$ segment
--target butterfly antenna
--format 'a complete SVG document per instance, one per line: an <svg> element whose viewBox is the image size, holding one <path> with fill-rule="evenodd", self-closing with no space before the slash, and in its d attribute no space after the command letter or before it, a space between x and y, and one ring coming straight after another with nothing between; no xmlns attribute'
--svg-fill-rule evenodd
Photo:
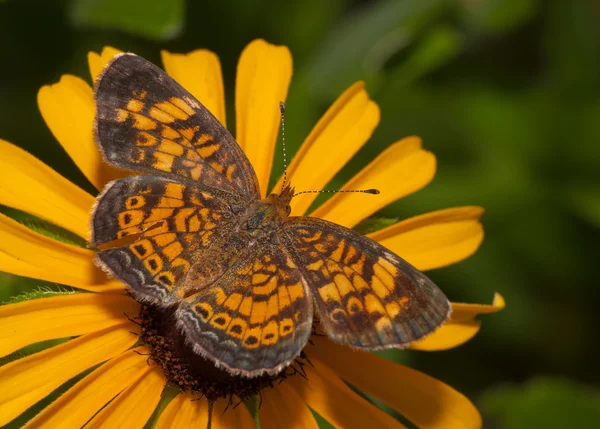
<svg viewBox="0 0 600 429"><path fill-rule="evenodd" d="M302 194L315 193L361 193L372 194L376 195L381 193L378 189L367 189L365 190L312 190L302 191L297 193L292 196L292 198Z"/></svg>
<svg viewBox="0 0 600 429"><path fill-rule="evenodd" d="M280 104L281 124L282 138L283 160L284 169L283 174L283 181L281 191L282 193L285 187L287 180L287 160L286 156L285 133L284 119L285 113L285 105L282 101Z"/></svg>

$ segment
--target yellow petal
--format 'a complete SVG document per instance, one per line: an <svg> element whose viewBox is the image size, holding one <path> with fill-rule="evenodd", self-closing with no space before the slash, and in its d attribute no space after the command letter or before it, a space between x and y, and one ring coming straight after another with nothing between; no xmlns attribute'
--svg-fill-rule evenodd
<svg viewBox="0 0 600 429"><path fill-rule="evenodd" d="M407 367L392 362L369 353L334 344L326 338L312 338L316 346L306 351L310 356L314 356L326 363L341 377L360 389L371 394L397 410L415 425L423 429L460 428L469 429L480 428L482 424L480 414L471 402L463 395L444 383L429 376Z"/></svg>
<svg viewBox="0 0 600 429"><path fill-rule="evenodd" d="M69 429L77 429L83 427L102 407L125 389L135 383L141 376L145 375L148 369L147 358L144 354L149 352L144 346L133 350L126 351L102 365L76 384L26 424L24 429L52 429L56 428Z"/></svg>
<svg viewBox="0 0 600 429"><path fill-rule="evenodd" d="M193 395L185 393L180 393L170 402L161 414L157 423L154 429L178 429L201 428L206 428L208 424L208 415L209 417L208 402L205 400L197 400L197 395Z"/></svg>
<svg viewBox="0 0 600 429"><path fill-rule="evenodd" d="M229 429L233 428L238 429L255 429L255 424L253 419L248 410L245 406L241 405L234 408L231 404L228 397L227 399L219 399L213 404L212 417L212 429Z"/></svg>
<svg viewBox="0 0 600 429"><path fill-rule="evenodd" d="M256 172L263 196L266 194L278 132L280 117L279 103L285 101L292 74L292 58L287 46L276 46L259 39L252 42L242 52L238 65L236 83L236 123L237 141L248 157Z"/></svg>
<svg viewBox="0 0 600 429"><path fill-rule="evenodd" d="M435 174L436 164L435 156L430 152L423 150L421 139L417 137L408 137L390 146L341 188L341 190L379 189L380 195L370 195L362 193L340 193L336 194L320 207L313 212L311 216L322 218L350 228L385 206L426 186L433 178Z"/></svg>
<svg viewBox="0 0 600 429"><path fill-rule="evenodd" d="M505 301L502 295L495 293L492 305L462 303L452 303L453 312L451 318L451 320L458 322L468 321L480 314L490 314L495 313L505 308Z"/></svg>
<svg viewBox="0 0 600 429"><path fill-rule="evenodd" d="M85 427L90 429L99 428L113 428L142 429L154 411L159 402L163 390L166 385L167 381L164 376L161 369L153 365L147 365L142 376L135 382L121 393L95 416Z"/></svg>
<svg viewBox="0 0 600 429"><path fill-rule="evenodd" d="M0 160L0 204L15 208L31 214L55 224L85 238L89 236L89 215L95 199L89 194L67 180L32 155L12 144L0 139L0 152L2 156Z"/></svg>
<svg viewBox="0 0 600 429"><path fill-rule="evenodd" d="M186 54L176 54L163 50L161 53L162 61L166 72L189 92L198 100L226 127L226 120L224 89L220 62L218 56L209 50L200 49Z"/></svg>
<svg viewBox="0 0 600 429"><path fill-rule="evenodd" d="M98 294L83 293L70 295L36 299L13 304L0 306L0 323L3 327L0 331L0 356L4 356L29 344L46 340L80 335L100 330L114 325L127 323L127 315L134 316L139 313L139 304L130 297L112 294Z"/></svg>
<svg viewBox="0 0 600 429"><path fill-rule="evenodd" d="M41 399L45 397L55 389L68 380L95 365L114 357L130 347L138 340L138 335L131 333L138 328L132 323L115 326L86 335L32 355L12 362L0 367L0 425L6 424Z"/></svg>
<svg viewBox="0 0 600 429"><path fill-rule="evenodd" d="M297 153L288 168L288 176L297 191L308 190L321 190L367 141L378 124L380 117L380 112L378 106L370 100L362 82L358 82L345 91L334 103L319 121L305 140ZM293 215L303 215L318 194L308 193L294 198L291 203ZM280 192L282 178L273 190Z"/></svg>
<svg viewBox="0 0 600 429"><path fill-rule="evenodd" d="M115 280L109 280L103 272L93 264L94 255L93 251L64 243L37 233L4 215L0 214L0 270L14 274L62 284L86 290L101 292L118 291L124 290L124 286Z"/></svg>
<svg viewBox="0 0 600 429"><path fill-rule="evenodd" d="M277 429L281 428L296 429L318 429L319 427L308 407L305 406L302 399L290 385L285 382L277 385L273 388L261 390L262 404L259 410L261 427L265 429Z"/></svg>
<svg viewBox="0 0 600 429"><path fill-rule="evenodd" d="M124 173L103 162L102 157L94 142L93 131L93 124L95 111L92 88L80 78L69 75L63 75L59 83L44 86L39 90L37 99L39 108L43 118L55 137L83 173L97 189L102 189L107 182L124 176Z"/></svg>
<svg viewBox="0 0 600 429"><path fill-rule="evenodd" d="M468 341L478 333L481 327L481 321L474 319L479 314L488 314L497 312L501 310L506 306L503 297L496 292L492 305L452 303L453 312L450 319L445 322L441 327L432 334L421 340L410 344L411 349L426 351L436 351L445 350L456 347Z"/></svg>
<svg viewBox="0 0 600 429"><path fill-rule="evenodd" d="M460 261L471 255L477 250L483 239L484 234L480 219L484 212L481 207L467 206L441 210L410 218L368 235L372 239L378 242L403 258L420 270L426 270L443 267Z"/></svg>
<svg viewBox="0 0 600 429"><path fill-rule="evenodd" d="M297 376L289 379L290 384L294 387L301 398L314 410L336 427L347 428L403 428L404 426L390 416L371 404L354 392L340 380L334 372L319 360L312 358L315 354L311 353L310 358L313 366L304 366L308 380ZM369 369L364 366L355 366L353 371L363 373ZM388 384L388 379L384 378L377 381L378 383ZM402 385L396 382L392 388L397 389ZM336 360L337 356L331 356L331 360Z"/></svg>
<svg viewBox="0 0 600 429"><path fill-rule="evenodd" d="M90 71L93 81L95 81L104 68L113 57L118 54L123 52L121 50L108 46L103 48L102 53L98 54L94 52L88 52L88 63Z"/></svg>

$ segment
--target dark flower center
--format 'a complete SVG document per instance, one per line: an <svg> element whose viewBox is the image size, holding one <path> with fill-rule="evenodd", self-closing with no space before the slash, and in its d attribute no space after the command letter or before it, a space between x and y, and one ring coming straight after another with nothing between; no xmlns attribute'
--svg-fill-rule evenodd
<svg viewBox="0 0 600 429"><path fill-rule="evenodd" d="M183 333L178 329L174 314L176 308L162 308L152 305L144 304L136 321L141 325L141 337L151 352L150 358L161 366L166 377L171 383L183 391L206 397L210 401L214 401L219 398L236 396L243 400L258 394L262 389L273 387L275 383L297 374L304 376L303 366L310 362L303 351L294 363L277 375L266 375L250 378L232 375L225 370L217 368L213 362L198 355L186 341Z"/></svg>

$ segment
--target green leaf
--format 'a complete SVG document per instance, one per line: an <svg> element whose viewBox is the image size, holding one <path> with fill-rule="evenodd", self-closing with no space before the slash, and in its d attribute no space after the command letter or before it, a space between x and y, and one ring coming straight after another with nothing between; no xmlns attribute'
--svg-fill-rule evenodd
<svg viewBox="0 0 600 429"><path fill-rule="evenodd" d="M244 405L246 406L253 418L255 423L256 429L261 429L259 410L260 401L257 394L244 401Z"/></svg>
<svg viewBox="0 0 600 429"><path fill-rule="evenodd" d="M315 59L308 69L308 78L313 85L311 89L317 94L328 100L335 97L352 83L365 77L378 75L389 58L410 44L420 29L440 13L449 2L443 0L386 0L364 5L342 22L323 42Z"/></svg>
<svg viewBox="0 0 600 429"><path fill-rule="evenodd" d="M72 4L70 15L72 22L78 26L120 30L151 39L160 40L172 39L181 33L184 24L185 8L185 0L157 0L150 2L146 0L75 0Z"/></svg>
<svg viewBox="0 0 600 429"><path fill-rule="evenodd" d="M479 1L457 2L461 8L463 13L463 17L470 25L478 30L491 33L498 32L506 32L524 24L533 18L538 11L539 5L539 0L477 0Z"/></svg>
<svg viewBox="0 0 600 429"><path fill-rule="evenodd" d="M368 234L379 230L392 225L397 222L398 222L398 218L385 218L379 217L377 218L369 218L365 219L353 228L356 231L362 234Z"/></svg>
<svg viewBox="0 0 600 429"><path fill-rule="evenodd" d="M600 188L588 188L590 189L581 188L573 190L568 193L568 200L574 211L582 218L595 226L600 228Z"/></svg>
<svg viewBox="0 0 600 429"><path fill-rule="evenodd" d="M1 304L13 304L35 299L43 298L47 298L55 296L66 295L70 295L80 293L78 290L71 289L66 287L56 286L56 288L44 287L40 287L36 290L23 293L12 297Z"/></svg>
<svg viewBox="0 0 600 429"><path fill-rule="evenodd" d="M144 429L151 429L155 427L161 414L168 405L181 391L177 388L167 385L162 393L159 403L154 411L152 415L144 427Z"/></svg>
<svg viewBox="0 0 600 429"><path fill-rule="evenodd" d="M492 418L495 422L494 427L501 428L566 428L571 427L580 429L597 428L600 420L600 391L596 389L564 379L552 378L538 378L521 385L506 385L489 391L482 397L481 408L485 416Z"/></svg>

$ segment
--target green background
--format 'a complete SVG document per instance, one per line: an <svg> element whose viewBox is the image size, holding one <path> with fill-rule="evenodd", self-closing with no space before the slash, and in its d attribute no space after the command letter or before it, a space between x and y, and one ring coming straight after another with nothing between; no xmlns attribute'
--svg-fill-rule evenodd
<svg viewBox="0 0 600 429"><path fill-rule="evenodd" d="M473 204L485 207L485 242L474 256L455 266L428 272L453 301L490 303L495 290L505 295L507 310L485 318L481 333L468 344L450 351L433 353L399 352L391 356L448 383L473 399L483 414L486 428L597 427L600 416L599 374L597 365L600 233L600 2L580 0L380 0L228 1L206 2L198 1L92 0L60 1L0 0L0 137L26 149L87 190L93 189L46 128L37 108L36 95L40 86L58 81L65 72L89 78L86 54L108 45L135 52L160 65L159 49L182 52L208 47L220 56L224 72L229 117L233 118L235 68L239 54L247 43L257 37L291 48L295 70L287 105L286 135L290 153L294 153L317 119L343 90L356 80L365 79L370 96L381 106L382 120L372 139L327 187L337 188L388 145L407 135L420 135L439 160L435 180L423 190L383 209L379 217L402 218L442 208ZM6 300L42 283L0 273L0 300ZM277 155L275 176L282 171Z"/></svg>

